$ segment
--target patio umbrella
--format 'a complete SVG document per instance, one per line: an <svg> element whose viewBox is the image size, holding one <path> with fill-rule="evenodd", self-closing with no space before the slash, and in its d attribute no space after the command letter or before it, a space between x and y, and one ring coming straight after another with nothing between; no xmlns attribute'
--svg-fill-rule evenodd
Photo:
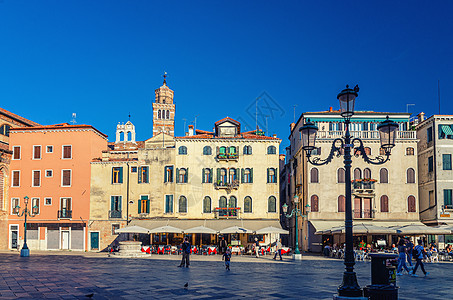
<svg viewBox="0 0 453 300"><path fill-rule="evenodd" d="M163 226L149 230L149 233L182 233L183 230L182 229L167 225L165 226Z"/></svg>
<svg viewBox="0 0 453 300"><path fill-rule="evenodd" d="M274 226L271 226L267 227L260 229L256 231L256 234L289 234L289 231L280 228L272 227Z"/></svg>
<svg viewBox="0 0 453 300"><path fill-rule="evenodd" d="M441 225L434 228L438 228L446 230L450 230L452 234L453 232L453 226L451 225Z"/></svg>
<svg viewBox="0 0 453 300"><path fill-rule="evenodd" d="M197 226L199 227L195 227L188 229L184 230L183 229L184 233L188 233L193 234L191 233L209 234L216 234L217 232L216 230L203 226Z"/></svg>
<svg viewBox="0 0 453 300"><path fill-rule="evenodd" d="M397 233L403 235L407 234L408 235L418 235L416 234L425 235L427 234L432 235L436 235L451 234L451 230L433 227L425 226L427 225L409 224L411 225L407 225L398 227L394 227L392 228L396 229Z"/></svg>
<svg viewBox="0 0 453 300"><path fill-rule="evenodd" d="M240 233L251 233L254 231L245 228L236 226L232 226L224 229L219 232L222 234Z"/></svg>
<svg viewBox="0 0 453 300"><path fill-rule="evenodd" d="M150 230L139 226L133 225L135 226L130 226L119 229L116 230L116 233L142 233L147 234L151 231Z"/></svg>

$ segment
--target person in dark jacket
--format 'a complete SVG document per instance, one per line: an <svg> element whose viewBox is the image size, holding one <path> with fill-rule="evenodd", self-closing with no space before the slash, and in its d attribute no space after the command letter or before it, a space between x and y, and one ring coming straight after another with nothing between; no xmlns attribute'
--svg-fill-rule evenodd
<svg viewBox="0 0 453 300"><path fill-rule="evenodd" d="M225 253L225 252L227 248L227 242L223 236L220 242L220 246L219 244L220 248L221 254Z"/></svg>
<svg viewBox="0 0 453 300"><path fill-rule="evenodd" d="M419 245L415 246L414 251L416 252L416 256L414 253L414 258L416 259L416 263L412 273L411 276L415 277L419 277L418 276L416 273L418 266L420 266L423 273L426 276L430 273L425 271L424 265L422 260L426 257L426 253L422 244L422 240L418 240L418 244Z"/></svg>
<svg viewBox="0 0 453 300"><path fill-rule="evenodd" d="M403 275L402 270L403 267L409 274L410 272L406 264L406 258L407 250L404 239L400 239L398 243L398 250L399 256L398 260L397 275L399 276Z"/></svg>
<svg viewBox="0 0 453 300"><path fill-rule="evenodd" d="M222 257L222 258L225 262L225 266L227 270L230 270L230 263L231 257L231 253L229 248L227 248Z"/></svg>
<svg viewBox="0 0 453 300"><path fill-rule="evenodd" d="M191 245L189 242L187 236L186 238L185 236L184 241L181 246L182 252L182 259L180 264L179 267L184 267L185 265L188 269L190 264L189 256L190 258L191 249Z"/></svg>

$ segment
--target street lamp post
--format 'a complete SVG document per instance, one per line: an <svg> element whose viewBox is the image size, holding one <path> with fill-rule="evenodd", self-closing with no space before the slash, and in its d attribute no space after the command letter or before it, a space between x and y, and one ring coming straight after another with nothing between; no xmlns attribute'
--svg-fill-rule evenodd
<svg viewBox="0 0 453 300"><path fill-rule="evenodd" d="M298 216L302 217L303 218L307 217L309 205L306 205L307 210L307 214L303 215L303 213L298 207L299 202L299 198L297 194L294 197L294 202L295 206L292 210L290 214L287 214L288 209L288 205L285 203L282 207L284 215L288 218L292 218L294 215L295 221L295 249L294 254L295 254L294 258L297 259L301 259L301 253L299 249L298 234L298 219L297 221Z"/></svg>
<svg viewBox="0 0 453 300"><path fill-rule="evenodd" d="M29 249L27 245L27 216L34 217L38 212L38 207L36 206L32 207L32 211L28 210L28 207L29 197L25 195L24 200L25 208L20 213L20 206L16 206L15 209L16 215L19 217L25 216L24 227L24 242L20 255L22 257L29 257Z"/></svg>
<svg viewBox="0 0 453 300"><path fill-rule="evenodd" d="M332 143L331 151L329 155L326 159L312 158L311 153L315 148L316 135L318 128L315 124L309 121L300 128L302 135L302 147L306 154L308 160L311 164L319 166L330 163L334 156L340 157L343 149L345 154L343 154L345 170L345 231L346 245L344 262L345 266L345 270L342 283L338 288L338 295L341 297L361 297L364 293L358 284L356 274L354 271L355 262L353 248L352 206L351 193L351 169L352 157L351 150L354 150L353 155L357 157L362 156L365 162L377 165L383 164L388 161L391 153L391 149L395 146L396 133L399 125L389 120L387 115L386 120L380 123L377 127L380 137L381 147L384 151L385 156L369 157L366 153L361 138L351 138L349 128L350 120L354 113L354 105L359 89L357 85L353 90L348 86L338 94L337 98L340 102L340 111L341 115L344 119L345 129L345 136L341 138L336 138Z"/></svg>

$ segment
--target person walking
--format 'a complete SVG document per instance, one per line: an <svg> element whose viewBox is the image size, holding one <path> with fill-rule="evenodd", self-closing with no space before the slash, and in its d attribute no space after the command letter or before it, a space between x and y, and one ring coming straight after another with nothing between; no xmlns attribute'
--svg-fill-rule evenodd
<svg viewBox="0 0 453 300"><path fill-rule="evenodd" d="M254 247L256 256L256 258L259 258L259 242L258 238L255 237Z"/></svg>
<svg viewBox="0 0 453 300"><path fill-rule="evenodd" d="M229 248L227 248L222 257L222 260L226 261L225 262L225 266L226 270L230 270L230 263L231 257L231 253Z"/></svg>
<svg viewBox="0 0 453 300"><path fill-rule="evenodd" d="M417 276L416 272L419 265L425 276L426 276L430 273L425 271L424 265L422 261L426 255L426 253L422 244L422 240L418 240L418 244L419 245L415 246L413 256L415 257L416 261L416 263L411 276L414 277L418 277L418 274Z"/></svg>
<svg viewBox="0 0 453 300"><path fill-rule="evenodd" d="M274 255L274 258L272 259L276 260L277 254L279 255L280 259L281 260L282 260L282 256L281 253L282 249L282 245L280 239L277 239L276 242L276 251Z"/></svg>
<svg viewBox="0 0 453 300"><path fill-rule="evenodd" d="M414 247L414 245L407 237L406 239L407 256L407 261L410 266L413 267L412 262L412 255Z"/></svg>
<svg viewBox="0 0 453 300"><path fill-rule="evenodd" d="M399 256L398 260L397 275L399 276L403 275L402 270L403 267L410 275L410 272L406 264L406 257L407 249L405 244L405 240L401 238L398 243L398 250Z"/></svg>
<svg viewBox="0 0 453 300"><path fill-rule="evenodd" d="M182 250L182 259L180 265L177 267L182 267L186 266L186 268L189 268L190 262L190 258L189 260L191 249L191 245L187 237L186 238L185 236L184 241L181 246Z"/></svg>
<svg viewBox="0 0 453 300"><path fill-rule="evenodd" d="M225 252L227 248L227 243L224 237L222 235L222 238L220 242L220 246L219 244L220 248L221 254L225 253Z"/></svg>

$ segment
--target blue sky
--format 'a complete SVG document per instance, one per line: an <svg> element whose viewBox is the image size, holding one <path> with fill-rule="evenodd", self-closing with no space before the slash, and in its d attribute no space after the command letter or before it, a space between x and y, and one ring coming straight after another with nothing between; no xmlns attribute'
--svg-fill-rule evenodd
<svg viewBox="0 0 453 300"><path fill-rule="evenodd" d="M238 119L250 130L255 126L255 98L262 96L259 102L259 123L264 127L267 114L269 134L277 134L283 141L281 149L288 145L289 125L293 120L293 106L297 104L296 117L305 111L317 111L338 108L336 95L347 83L361 87L356 104L358 110L406 112L408 103L410 113L425 112L428 116L439 113L437 85L439 79L441 88L441 114L453 114L453 42L453 2L449 1L312 1L71 1L40 1L0 0L0 106L42 124L53 124L71 121L71 113L77 113L77 122L92 125L108 135L113 141L117 122L127 122L129 112L136 127L138 141L152 136L152 104L155 89L161 85L163 72L168 71L168 84L175 92L176 111L176 135L183 135L184 118L189 125L197 116L197 128L211 130L214 122L226 116Z"/></svg>

